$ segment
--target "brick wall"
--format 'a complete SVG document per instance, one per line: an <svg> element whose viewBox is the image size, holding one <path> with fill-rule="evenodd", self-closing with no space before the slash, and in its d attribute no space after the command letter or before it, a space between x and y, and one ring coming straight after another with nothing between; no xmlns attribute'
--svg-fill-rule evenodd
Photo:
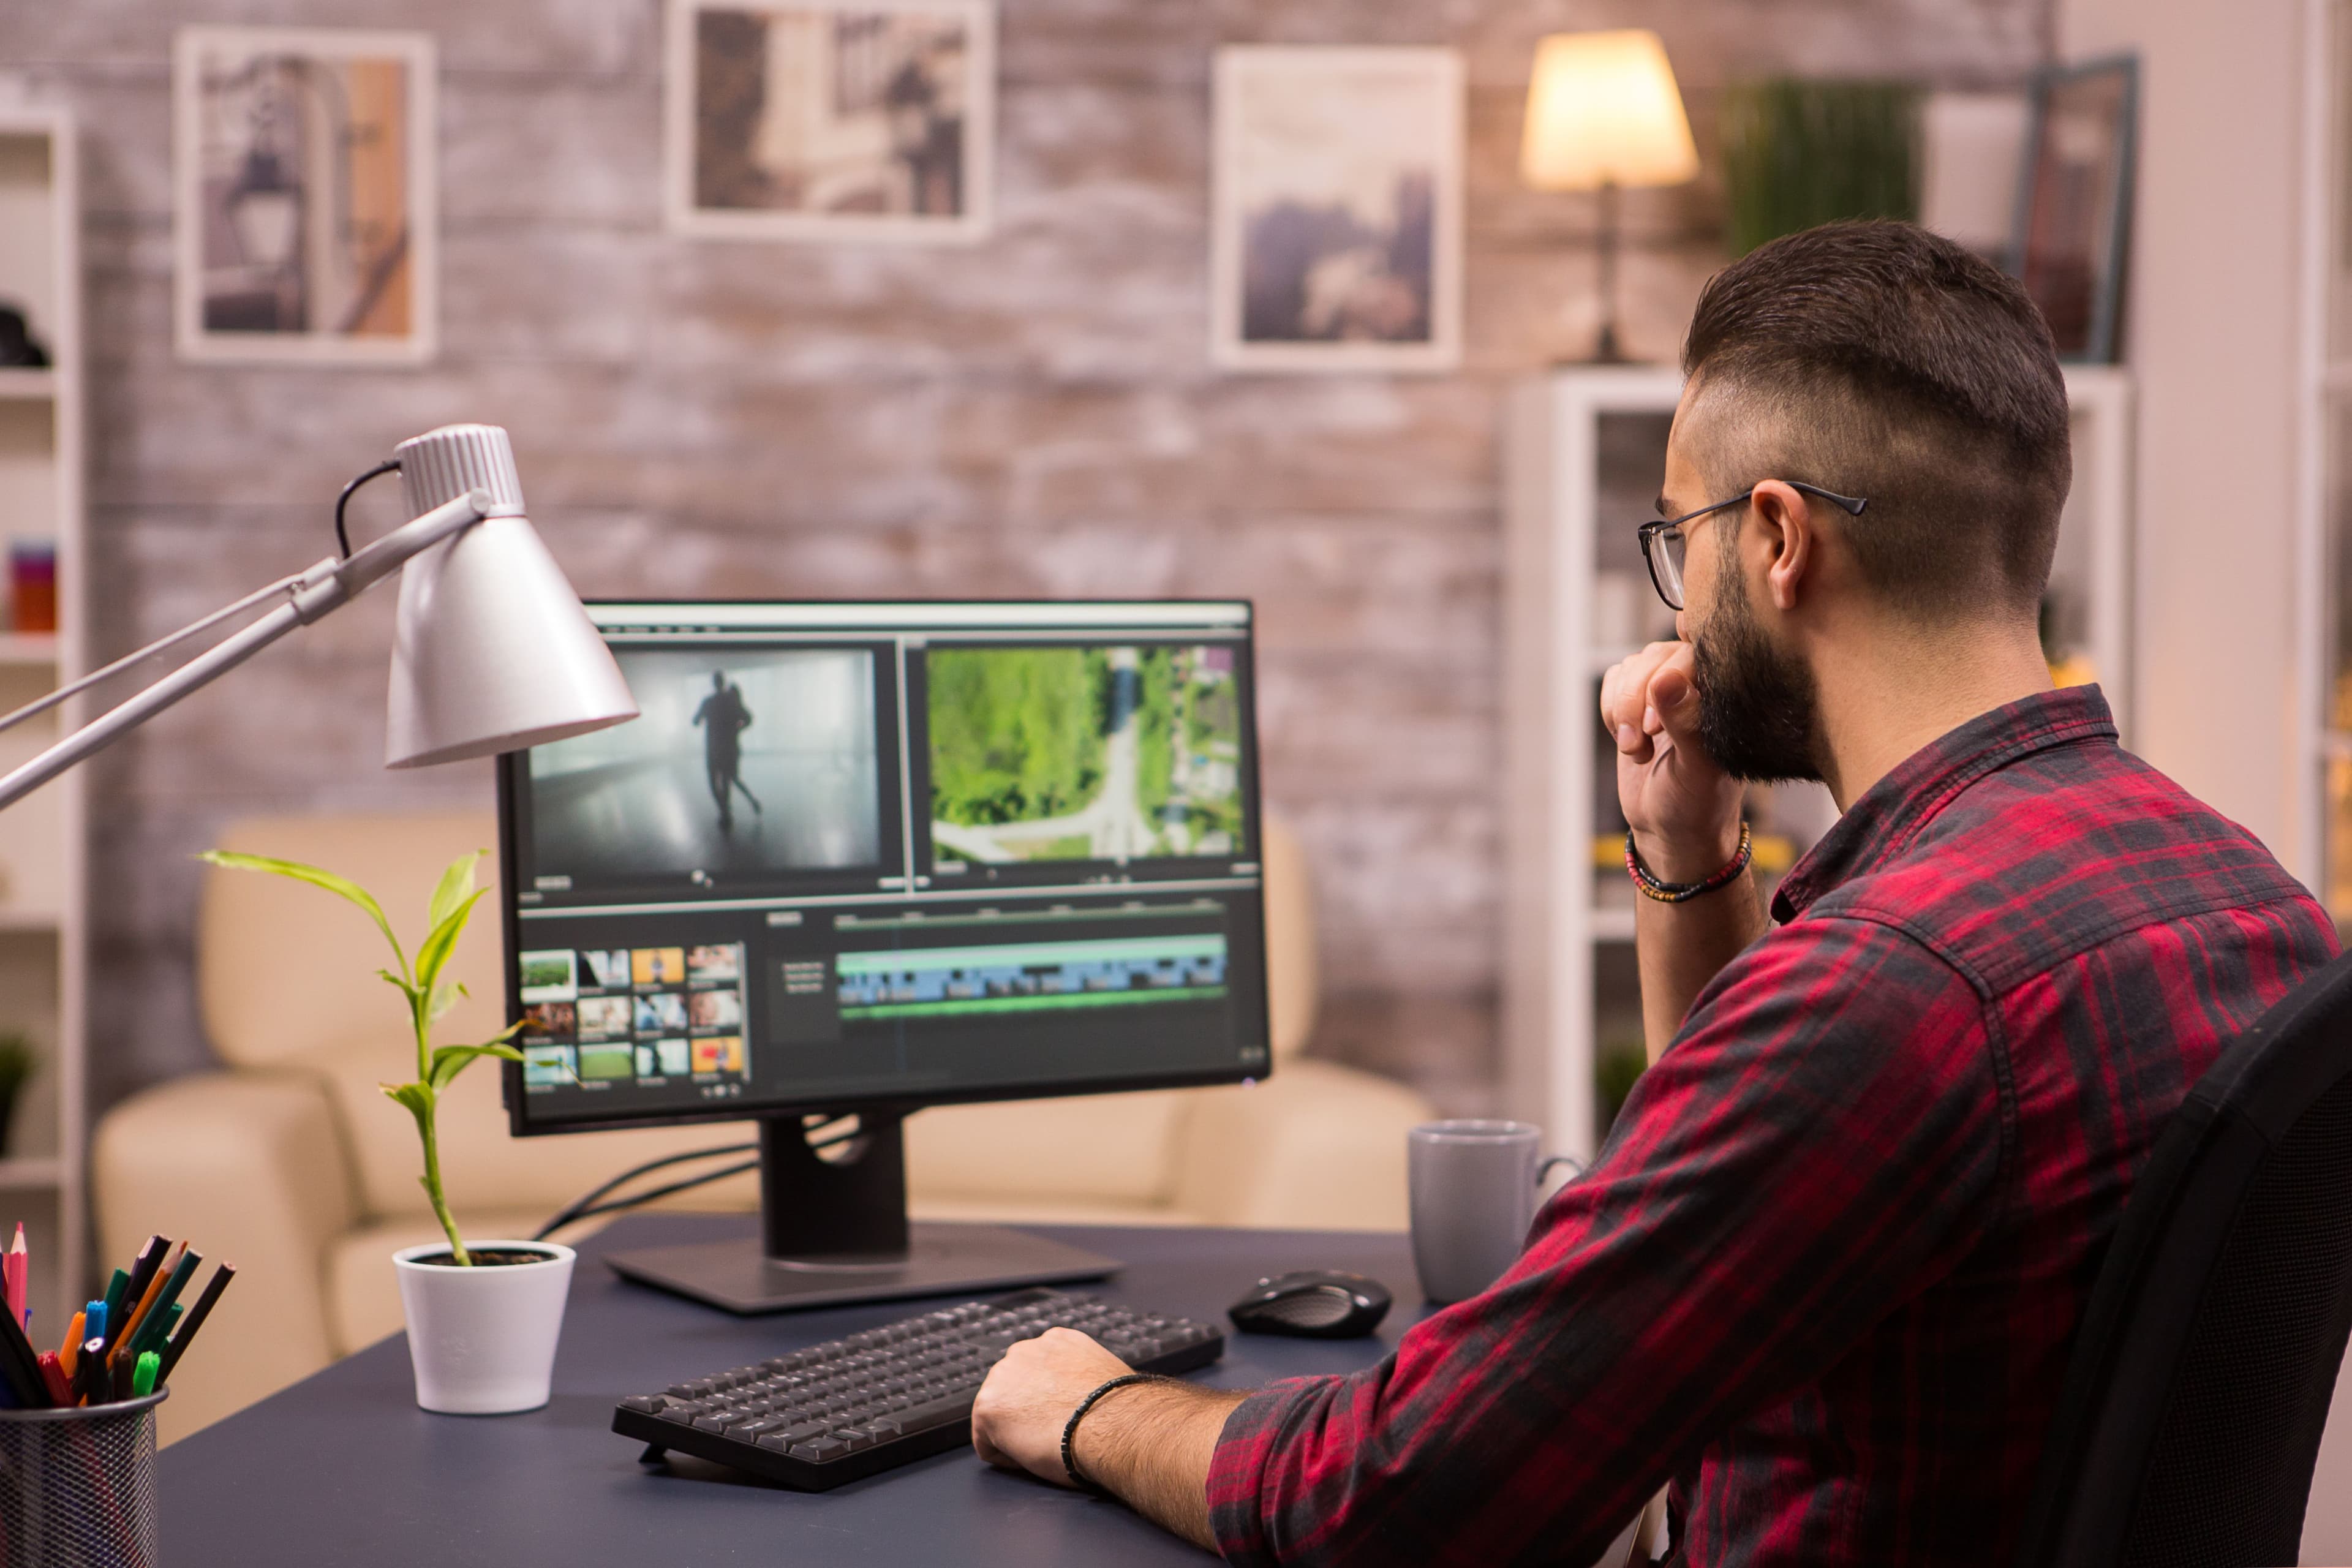
<svg viewBox="0 0 2352 1568"><path fill-rule="evenodd" d="M84 122L97 651L118 653L328 549L327 507L341 481L407 436L456 418L509 425L540 526L583 593L761 595L1248 595L1259 602L1265 791L1307 841L1318 876L1329 1006L1318 1049L1420 1080L1450 1109L1478 1110L1492 1098L1498 921L1498 399L1514 375L1583 351L1592 331L1591 208L1583 198L1521 192L1513 174L1524 71L1542 32L1643 23L1664 33L1708 153L1716 92L1730 76L1768 71L1901 75L1955 84L2013 79L2044 54L2045 0L1004 0L1002 15L998 233L978 249L878 249L682 242L660 232L656 0L0 0L0 69L79 108ZM221 369L175 363L170 349L169 40L186 21L430 27L441 40L443 354L425 370ZM1465 52L1471 79L1465 367L1443 378L1218 376L1204 363L1211 50L1225 42L1453 44ZM488 802L486 768L390 775L379 768L389 593L313 630L154 724L96 764L94 1080L99 1101L207 1059L191 1002L194 854L228 817L263 810ZM1713 179L1628 200L1627 313L1633 352L1664 358L1717 251Z"/></svg>

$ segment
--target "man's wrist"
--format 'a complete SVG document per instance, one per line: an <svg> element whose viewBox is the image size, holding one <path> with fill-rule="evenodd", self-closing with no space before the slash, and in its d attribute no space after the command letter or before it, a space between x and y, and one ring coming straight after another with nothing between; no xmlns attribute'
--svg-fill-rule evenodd
<svg viewBox="0 0 2352 1568"><path fill-rule="evenodd" d="M1206 1482L1214 1450L1227 1415L1248 1396L1244 1393L1206 1389L1175 1379L1121 1386L1103 1395L1072 1435L1072 1452L1077 1473L1167 1529L1207 1549L1216 1551L1206 1499Z"/></svg>
<svg viewBox="0 0 2352 1568"><path fill-rule="evenodd" d="M1736 817L1719 828L1694 833L1665 835L1637 828L1633 833L1633 847L1643 868L1659 881L1673 884L1699 884L1721 872L1738 854L1741 822Z"/></svg>

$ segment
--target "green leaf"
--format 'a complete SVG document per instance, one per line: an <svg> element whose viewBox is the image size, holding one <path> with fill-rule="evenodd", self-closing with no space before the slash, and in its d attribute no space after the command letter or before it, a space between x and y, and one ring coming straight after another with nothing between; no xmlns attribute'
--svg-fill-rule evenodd
<svg viewBox="0 0 2352 1568"><path fill-rule="evenodd" d="M459 996L465 994L463 986L455 982L445 979L439 982L433 990L428 1014L430 1019L438 1020L451 1009Z"/></svg>
<svg viewBox="0 0 2352 1568"><path fill-rule="evenodd" d="M485 851L478 850L458 858L446 868L431 899L428 913L428 927L436 928L462 903L474 889L475 866Z"/></svg>
<svg viewBox="0 0 2352 1568"><path fill-rule="evenodd" d="M493 1042L478 1045L441 1047L434 1052L427 1079L436 1090L445 1089L476 1060L486 1055L516 1061L523 1059L522 1053L512 1047Z"/></svg>
<svg viewBox="0 0 2352 1568"><path fill-rule="evenodd" d="M429 1122L434 1111L434 1087L425 1082L412 1082L399 1085L380 1084L379 1089L389 1098L406 1108L416 1120L421 1129Z"/></svg>
<svg viewBox="0 0 2352 1568"><path fill-rule="evenodd" d="M436 923L419 949L415 965L415 978L418 987L429 990L436 985L441 972L450 958L469 918L472 908L486 893L488 889L478 889L464 896L459 903Z"/></svg>
<svg viewBox="0 0 2352 1568"><path fill-rule="evenodd" d="M380 929L404 971L407 968L407 959L381 907L372 895L350 879L307 864L268 857L220 850L206 850L197 858L217 867L263 872L302 881L337 894L362 909Z"/></svg>

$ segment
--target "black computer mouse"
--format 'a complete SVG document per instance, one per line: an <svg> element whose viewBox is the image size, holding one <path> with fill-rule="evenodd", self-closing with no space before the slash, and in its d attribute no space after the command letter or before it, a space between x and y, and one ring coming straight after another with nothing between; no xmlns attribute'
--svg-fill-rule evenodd
<svg viewBox="0 0 2352 1568"><path fill-rule="evenodd" d="M1342 1270L1302 1270L1261 1279L1227 1310L1231 1320L1239 1331L1305 1337L1339 1338L1368 1335L1380 1324L1392 1302L1390 1291L1375 1279Z"/></svg>

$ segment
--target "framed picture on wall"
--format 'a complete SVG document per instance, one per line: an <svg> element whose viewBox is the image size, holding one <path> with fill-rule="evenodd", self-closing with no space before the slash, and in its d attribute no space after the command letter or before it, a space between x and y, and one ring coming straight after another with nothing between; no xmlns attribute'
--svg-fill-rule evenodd
<svg viewBox="0 0 2352 1568"><path fill-rule="evenodd" d="M180 30L174 55L174 338L181 356L200 361L351 363L425 362L435 353L437 274L435 170L435 48L427 34L204 26Z"/></svg>
<svg viewBox="0 0 2352 1568"><path fill-rule="evenodd" d="M2137 131L2137 59L2120 56L2076 66L2047 68L2034 79L2011 267L2048 320L2062 360L2107 363L2118 358L2125 261L2128 249Z"/></svg>
<svg viewBox="0 0 2352 1568"><path fill-rule="evenodd" d="M668 0L666 56L665 205L671 230L708 238L966 243L985 235L991 221L995 15L987 0Z"/></svg>
<svg viewBox="0 0 2352 1568"><path fill-rule="evenodd" d="M1442 48L1233 47L1221 49L1216 60L1212 251L1212 358L1221 366L1281 371L1444 371L1460 363L1464 77L1458 54Z"/></svg>

